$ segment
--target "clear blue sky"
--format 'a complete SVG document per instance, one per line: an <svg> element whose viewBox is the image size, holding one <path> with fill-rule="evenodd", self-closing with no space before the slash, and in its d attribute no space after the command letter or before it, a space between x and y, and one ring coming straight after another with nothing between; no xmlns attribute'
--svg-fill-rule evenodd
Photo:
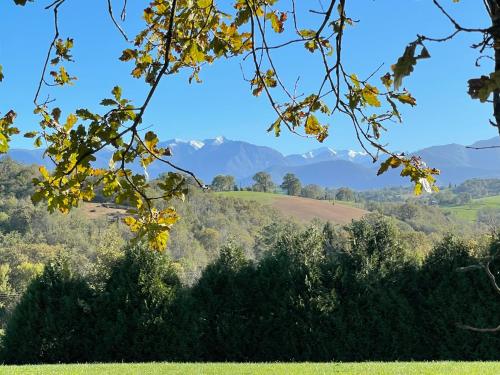
<svg viewBox="0 0 500 375"><path fill-rule="evenodd" d="M144 119L144 125L153 125L160 138L203 139L223 135L227 137L273 147L286 154L303 152L320 146L316 141L285 134L278 139L265 131L275 116L264 97L253 98L247 83L243 81L240 66L241 58L206 67L202 73L203 84L188 84L185 76L165 77ZM436 144L455 143L467 144L495 136L495 129L488 125L492 110L489 105L473 101L467 95L467 79L489 72L491 65L475 69L474 64L477 54L469 45L477 40L469 36L459 36L454 41L443 44L428 44L432 58L419 63L414 74L404 84L417 99L418 106L404 110L404 125L394 124L385 138L393 149L410 151ZM50 90L64 114L79 107L97 108L96 104L117 84L123 86L125 95L141 104L146 91L145 84L130 77L131 65L117 61L126 45L107 16L106 0L69 1L61 7L61 35L75 38L73 54L77 64L68 65L68 70L79 77L75 87ZM384 62L386 71L418 33L439 37L449 33L453 28L435 8L430 0L353 0L348 9L349 16L361 21L348 31L344 52L346 64L352 72L368 73ZM18 124L24 131L36 128L37 120L32 114L32 101L46 51L52 36L52 14L42 9L50 2L39 0L25 7L16 7L11 0L2 0L0 6L0 59L6 78L0 86L0 112L13 108L19 113ZM441 1L467 27L487 26L487 20L481 2L468 0L455 4L450 0ZM293 81L299 72L303 72L316 57L292 49L284 52L278 60L288 80ZM331 124L331 134L324 145L338 149L359 149L348 121L343 119ZM142 25L137 14L149 1L130 0L129 17L124 27L132 34ZM306 87L322 77L314 71L301 75L301 81ZM31 142L18 136L13 143L13 147L31 147ZM316 0L298 0L316 5ZM316 20L308 15L307 21Z"/></svg>

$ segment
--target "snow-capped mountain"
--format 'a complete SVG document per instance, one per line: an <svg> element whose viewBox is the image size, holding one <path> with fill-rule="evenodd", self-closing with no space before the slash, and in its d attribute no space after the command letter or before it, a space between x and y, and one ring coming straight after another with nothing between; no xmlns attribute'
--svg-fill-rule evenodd
<svg viewBox="0 0 500 375"><path fill-rule="evenodd" d="M365 165L369 165L372 161L371 157L364 151L345 150L338 150L328 147L323 147L301 154L294 154L286 156L287 163L292 166L297 165L306 165L321 162L339 160L349 161Z"/></svg>
<svg viewBox="0 0 500 375"><path fill-rule="evenodd" d="M295 154L286 156L271 148L228 139L221 136L212 139L198 140L189 140L173 139L161 143L161 147L168 147L172 150L171 162L191 171L208 184L218 173L231 175L244 184L251 183L251 178L257 171L267 171L272 175L276 182L280 182L284 174L289 172L294 173L305 183L315 183L325 186L350 186L357 189L364 189L402 185L409 182L399 177L396 170L377 178L376 173L379 163L373 164L370 156L361 151L349 150L337 150L327 147L318 148L302 154ZM457 183L472 178L500 177L500 147L481 150L474 150L461 145L453 144L426 148L416 152L431 166L442 170L439 180L440 184ZM34 150L12 149L8 154L12 159L25 163L44 164L51 168L49 161L42 158L43 150ZM112 150L104 149L97 153L96 166L106 167L112 154ZM163 163L153 163L148 169L148 175L153 178L168 170ZM500 144L500 138L496 137L491 139L474 143L475 148ZM144 171L137 163L131 167L138 172Z"/></svg>

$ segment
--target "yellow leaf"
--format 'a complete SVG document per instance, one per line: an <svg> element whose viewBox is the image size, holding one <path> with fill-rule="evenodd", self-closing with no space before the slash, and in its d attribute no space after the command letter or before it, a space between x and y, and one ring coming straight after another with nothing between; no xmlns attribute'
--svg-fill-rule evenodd
<svg viewBox="0 0 500 375"><path fill-rule="evenodd" d="M401 102L405 104L410 104L411 106L415 106L416 104L416 99L409 94L410 93L407 93L399 95L396 98Z"/></svg>
<svg viewBox="0 0 500 375"><path fill-rule="evenodd" d="M67 132L68 131L74 126L77 121L77 117L73 114L70 114L67 118L65 126L64 124L64 128Z"/></svg>
<svg viewBox="0 0 500 375"><path fill-rule="evenodd" d="M201 8L207 8L211 6L213 1L214 0L197 0L197 5Z"/></svg>
<svg viewBox="0 0 500 375"><path fill-rule="evenodd" d="M151 248L157 251L163 251L165 248L167 244L169 237L169 232L168 230L165 230L154 233L149 237L149 244Z"/></svg>
<svg viewBox="0 0 500 375"><path fill-rule="evenodd" d="M129 227L131 231L136 232L139 230L140 226L136 219L130 216L123 218L123 222Z"/></svg>
<svg viewBox="0 0 500 375"><path fill-rule="evenodd" d="M306 122L305 130L306 134L315 135L319 134L320 133L322 128L317 118L312 114L310 114Z"/></svg>
<svg viewBox="0 0 500 375"><path fill-rule="evenodd" d="M44 176L44 179L48 180L50 177L49 173L45 166L41 166L40 165L39 170L41 174L43 178Z"/></svg>
<svg viewBox="0 0 500 375"><path fill-rule="evenodd" d="M350 75L350 78L356 88L360 88L360 83L358 78L356 74L354 74L354 73Z"/></svg>
<svg viewBox="0 0 500 375"><path fill-rule="evenodd" d="M203 62L205 59L205 54L201 51L199 49L197 43L192 42L191 45L189 52L189 56L193 62L198 63Z"/></svg>
<svg viewBox="0 0 500 375"><path fill-rule="evenodd" d="M368 105L376 107L380 107L381 106L381 102L379 101L378 96L379 92L377 88L368 84L366 84L366 85L362 91L362 94L363 98Z"/></svg>

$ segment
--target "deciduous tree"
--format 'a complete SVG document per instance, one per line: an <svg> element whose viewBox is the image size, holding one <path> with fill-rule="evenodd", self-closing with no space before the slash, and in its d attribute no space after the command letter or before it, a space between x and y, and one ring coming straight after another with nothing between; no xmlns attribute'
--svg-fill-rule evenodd
<svg viewBox="0 0 500 375"><path fill-rule="evenodd" d="M254 182L255 180L255 184L253 185L253 189L254 191L263 192L271 192L274 190L275 186L274 181L273 183L272 178L268 173L264 172L257 172L253 177Z"/></svg>
<svg viewBox="0 0 500 375"><path fill-rule="evenodd" d="M297 196L300 195L302 187L301 183L298 177L292 173L288 173L283 177L283 181L280 187L289 195L293 195Z"/></svg>
<svg viewBox="0 0 500 375"><path fill-rule="evenodd" d="M215 176L210 186L215 191L230 191L234 189L235 183L235 179L233 176L227 175L219 175Z"/></svg>

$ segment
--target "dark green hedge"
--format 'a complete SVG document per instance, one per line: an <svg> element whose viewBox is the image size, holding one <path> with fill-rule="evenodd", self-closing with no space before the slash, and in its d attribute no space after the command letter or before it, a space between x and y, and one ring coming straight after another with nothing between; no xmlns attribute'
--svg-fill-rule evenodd
<svg viewBox="0 0 500 375"><path fill-rule="evenodd" d="M500 303L485 274L478 272L458 273L456 268L476 263L469 244L447 237L421 263L402 245L391 223L379 219L354 222L349 229L349 238L341 240L330 226L322 232L313 228L300 233L281 232L270 250L257 262L247 260L239 248L231 245L223 250L219 259L205 269L201 278L191 287L182 286L172 262L164 255L151 252L139 246L131 247L123 260L116 264L104 290L92 290L83 278L72 274L63 263L46 267L44 274L33 282L19 304L8 325L4 339L3 360L9 363L115 361L297 361L438 360L500 360L500 333L477 333L461 329L456 324L467 324L482 327L497 326L500 322Z"/></svg>

